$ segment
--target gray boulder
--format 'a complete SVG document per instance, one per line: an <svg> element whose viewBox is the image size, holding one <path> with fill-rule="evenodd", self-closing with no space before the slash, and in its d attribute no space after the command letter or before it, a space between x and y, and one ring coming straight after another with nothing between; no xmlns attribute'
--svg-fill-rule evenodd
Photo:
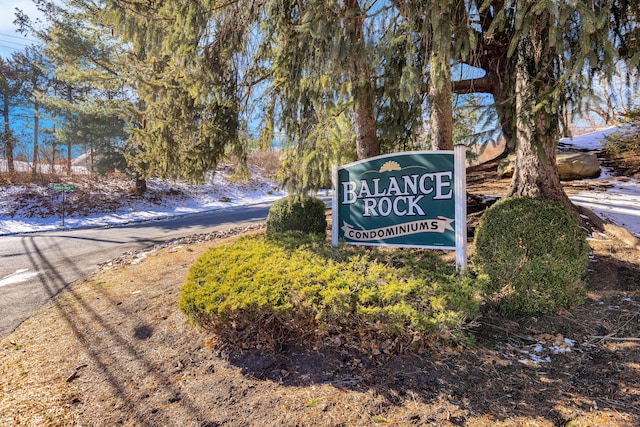
<svg viewBox="0 0 640 427"><path fill-rule="evenodd" d="M560 177L561 180L575 180L600 177L601 171L600 166L596 154L592 152L566 152L566 153L557 153L557 164Z"/></svg>
<svg viewBox="0 0 640 427"><path fill-rule="evenodd" d="M556 161L558 168L559 175L561 180L577 180L581 179L594 178L599 176L601 172L600 166L595 152L563 152L556 155ZM505 178L513 176L515 161L515 155L511 155L500 161L497 172L499 178Z"/></svg>

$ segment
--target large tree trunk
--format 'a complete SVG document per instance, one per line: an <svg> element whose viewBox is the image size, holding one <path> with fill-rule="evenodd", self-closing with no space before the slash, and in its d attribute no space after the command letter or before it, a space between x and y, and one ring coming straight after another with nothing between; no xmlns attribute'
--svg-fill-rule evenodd
<svg viewBox="0 0 640 427"><path fill-rule="evenodd" d="M516 92L515 104L516 112L516 159L515 168L508 194L510 196L525 196L552 200L560 203L577 216L578 212L564 191L560 181L556 162L557 134L557 120L553 120L552 113L541 108L536 111L537 100L536 95L548 88L541 87L550 83L542 83L538 79L538 85L534 85L534 78L531 74L529 64L535 60L534 48L530 41L526 40L521 42L518 51L515 88Z"/></svg>
<svg viewBox="0 0 640 427"><path fill-rule="evenodd" d="M33 163L32 172L34 175L37 174L38 169L39 153L39 105L37 101L34 101L34 123L33 146Z"/></svg>
<svg viewBox="0 0 640 427"><path fill-rule="evenodd" d="M71 140L67 140L67 150L66 165L67 175L71 176L72 174L72 145Z"/></svg>
<svg viewBox="0 0 640 427"><path fill-rule="evenodd" d="M346 30L350 40L350 47L352 55L350 75L352 96L354 104L354 123L356 139L356 152L359 160L379 155L380 148L377 136L373 104L373 88L370 80L371 74L366 49L363 30L363 13L357 0L345 0L346 15L345 22Z"/></svg>
<svg viewBox="0 0 640 427"><path fill-rule="evenodd" d="M451 70L451 22L449 6L435 2L432 7L441 9L432 14L438 18L432 22L432 44L429 62L429 75L430 123L433 150L453 150L452 95Z"/></svg>
<svg viewBox="0 0 640 427"><path fill-rule="evenodd" d="M13 142L9 119L10 119L9 112L9 100L7 95L5 93L4 98L3 116L4 122L4 148L6 160L7 162L8 172L11 176L15 173L13 153L14 148L13 146Z"/></svg>
<svg viewBox="0 0 640 427"><path fill-rule="evenodd" d="M72 143L70 138L68 138L67 141L67 154L66 163L67 175L71 176L72 172ZM73 94L71 85L67 85L67 100L70 103L74 102L73 101Z"/></svg>
<svg viewBox="0 0 640 427"><path fill-rule="evenodd" d="M430 85L429 96L431 100L430 123L430 129L432 138L431 146L436 150L453 150L453 134L452 111L451 85L449 80L448 86L441 90L435 88L435 85Z"/></svg>
<svg viewBox="0 0 640 427"><path fill-rule="evenodd" d="M147 190L147 180L138 175L135 179L135 188L134 195L137 196L142 196Z"/></svg>

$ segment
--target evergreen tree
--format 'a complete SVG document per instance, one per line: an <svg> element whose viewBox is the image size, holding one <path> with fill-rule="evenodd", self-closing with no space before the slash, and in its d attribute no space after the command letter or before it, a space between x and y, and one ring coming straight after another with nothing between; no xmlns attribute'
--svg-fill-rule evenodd
<svg viewBox="0 0 640 427"><path fill-rule="evenodd" d="M515 2L516 9L504 9L504 15L513 11L512 35L507 55L515 63L516 155L516 167L509 191L509 195L538 197L557 201L575 212L574 207L563 190L558 175L555 157L563 116L563 110L567 104L579 105L578 101L589 89L583 78L585 68L611 67L614 51L613 47L609 42L608 9L599 9L591 2L523 1Z"/></svg>
<svg viewBox="0 0 640 427"><path fill-rule="evenodd" d="M380 154L380 149L376 131L376 126L374 109L373 89L371 79L371 71L365 37L364 22L368 7L361 7L359 0L344 0L341 11L344 31L347 43L344 54L349 62L348 66L353 107L354 123L358 159L363 159L375 156Z"/></svg>
<svg viewBox="0 0 640 427"><path fill-rule="evenodd" d="M33 134L32 171L34 174L38 171L40 143L39 137L40 125L40 116L42 112L42 94L48 90L51 80L51 64L47 57L43 55L40 49L34 46L26 47L25 52L20 52L13 54L12 58L15 65L15 71L18 77L22 82L20 93L22 98L27 101L32 109L33 117Z"/></svg>
<svg viewBox="0 0 640 427"><path fill-rule="evenodd" d="M379 138L382 152L406 151L427 148L426 142L423 137L425 106L429 101L422 90L424 71L427 68L425 54L428 50L428 39L422 30L421 18L424 14L417 9L412 13L405 10L401 12L396 8L380 11L372 25L373 29L377 28L382 37L376 37L372 48L376 95L376 104Z"/></svg>
<svg viewBox="0 0 640 427"><path fill-rule="evenodd" d="M37 0L51 25L45 31L36 32L47 43L48 51L57 63L56 75L66 86L65 92L50 100L60 114L66 113L65 126L59 126L59 136L70 140L80 132L85 135L95 134L84 121L99 118L102 123L109 122L113 132L118 133L118 123L127 123L129 134L124 142L112 137L101 156L105 159L118 151L124 154L141 190L145 187L144 179L151 175L166 177L185 177L195 181L202 180L206 172L214 168L229 147L242 157L244 145L239 135L241 86L239 58L245 43L242 26L243 16L252 16L253 12L239 3L219 4L215 1L113 1L67 0L60 2Z"/></svg>
<svg viewBox="0 0 640 427"><path fill-rule="evenodd" d="M80 83L93 76L87 95L110 107L130 127L127 142L128 161L142 178L153 174L199 180L231 149L242 158L247 146L240 131L246 127L246 105L261 91L264 116L262 139L271 141L278 128L284 133L289 182L293 187L312 187L326 181L328 165L352 157L363 158L393 150L417 147L425 100L429 100L434 141L439 148L452 147L452 93L491 93L504 136L520 150L510 194L543 196L570 205L559 184L553 151L569 108L580 108L582 97L591 91L584 70L604 70L606 77L613 64L615 42L622 56L636 62L637 4L628 0L483 0L450 0L442 2L427 0L392 0L385 2L358 0L284 0L223 2L212 0L65 0L75 20L59 15L50 47L52 55L72 66L60 75L80 89ZM452 79L451 66L461 63L484 71L482 76L468 79ZM108 92L119 90L120 103L109 103ZM40 4L54 11L54 3L38 0ZM118 89L110 88L105 82L117 82ZM74 69L84 70L74 79ZM54 52L59 45L65 54Z"/></svg>
<svg viewBox="0 0 640 427"><path fill-rule="evenodd" d="M55 125L53 133L54 154L59 143L66 145L66 172L71 175L72 147L77 146L89 146L92 162L96 154L100 159L105 157L100 152L96 153L97 143L115 133L120 138L125 137L123 112L126 105L123 95L126 91L126 85L120 77L114 53L118 49L110 38L110 31L93 24L95 17L87 7L87 2L69 0L64 4L42 0L38 0L37 4L46 17L49 25L43 29L36 27L27 16L19 15L19 20L22 30L40 38L44 43L43 53L54 64L52 72L51 89L48 93L41 93L40 101L52 113ZM91 132L90 130L104 120L110 121L115 128ZM100 135L100 138L92 138L92 135ZM99 115L92 114L95 110L99 111ZM120 103L115 97L119 94Z"/></svg>
<svg viewBox="0 0 640 427"><path fill-rule="evenodd" d="M640 71L640 3L635 0L612 0L604 3L610 5L609 14L609 20L611 27L611 32L618 51L619 57L627 63L627 70L635 69Z"/></svg>
<svg viewBox="0 0 640 427"><path fill-rule="evenodd" d="M371 157L380 154L376 115L376 96L372 73L370 41L367 32L368 10L372 5L354 0L338 1L310 0L306 1L274 0L265 5L260 36L262 40L255 52L255 63L252 72L257 80L264 80L269 83L265 91L267 98L261 141L270 141L277 127L285 134L286 184L293 190L308 189L326 185L331 164ZM351 120L352 130L347 132L344 124ZM348 138L336 143L337 135Z"/></svg>
<svg viewBox="0 0 640 427"><path fill-rule="evenodd" d="M508 139L514 141L517 152L516 171L509 191L510 195L526 195L556 200L571 209L575 209L561 187L555 162L555 150L567 107L580 108L580 99L591 90L584 74L584 70L611 69L614 50L610 40L609 18L613 0L604 0L596 3L589 1L521 0L466 2L468 15L457 15L470 20L470 25L453 25L454 29L462 28L463 34L470 28L478 34L472 38L479 42L469 55L460 55L465 49L456 49L456 58L469 65L481 68L485 72L483 77L453 82L453 91L460 93L489 92L493 95L503 132Z"/></svg>
<svg viewBox="0 0 640 427"><path fill-rule="evenodd" d="M321 122L326 123L316 117L316 109L333 110L340 105L351 110L355 138L356 152L359 159L379 155L380 148L376 126L375 98L366 28L367 12L371 5L357 0L333 1L310 0L306 1L273 0L266 6L262 32L263 41L255 56L271 84L266 93L271 99L266 122L267 133L262 134L268 138L274 123L278 122L285 133L290 144L297 146L298 156L304 156L305 137Z"/></svg>
<svg viewBox="0 0 640 427"><path fill-rule="evenodd" d="M10 175L15 172L14 163L14 155L15 139L10 126L10 112L12 107L16 105L17 101L16 99L21 85L21 83L16 73L11 59L7 60L0 58L0 99L2 103L3 128L1 133L2 149L4 153L4 157L7 162L7 169Z"/></svg>
<svg viewBox="0 0 640 427"><path fill-rule="evenodd" d="M128 135L125 133L128 108L131 104L127 95L129 86L123 76L124 65L120 49L110 38L111 31L93 24L87 17L90 11L85 4L76 1L70 3L75 7L50 9L49 16L50 24L44 36L46 43L46 51L56 65L55 72L57 88L56 92L46 99L47 105L55 111L58 123L55 134L57 138L67 149L67 171L71 174L71 155L73 146L86 146L89 156L89 167L92 172L97 161L100 166L98 171L105 173L116 170L127 171L124 152Z"/></svg>
<svg viewBox="0 0 640 427"><path fill-rule="evenodd" d="M108 0L99 12L101 22L114 30L114 34L129 49L126 55L130 70L128 76L136 95L130 131L130 140L137 150L128 159L145 178L153 173L163 177L184 177L200 182L207 172L214 169L229 148L241 156L245 148L239 132L241 126L240 109L242 93L239 61L246 43L245 35L255 6L252 2L233 2L222 4L213 0L132 1Z"/></svg>
<svg viewBox="0 0 640 427"><path fill-rule="evenodd" d="M429 75L430 123L430 128L432 135L432 148L439 150L453 150L453 122L451 68L452 64L452 40L453 36L451 27L452 21L450 5L443 2L434 2L431 6L431 15L430 26L432 42L429 57Z"/></svg>
<svg viewBox="0 0 640 427"><path fill-rule="evenodd" d="M467 95L459 95L454 95L453 110L453 139L454 145L459 144L464 144L467 148L467 158L469 162L475 160L486 148L489 144L496 145L501 134L498 128L496 128L497 118L496 113L494 108L479 96L475 94Z"/></svg>

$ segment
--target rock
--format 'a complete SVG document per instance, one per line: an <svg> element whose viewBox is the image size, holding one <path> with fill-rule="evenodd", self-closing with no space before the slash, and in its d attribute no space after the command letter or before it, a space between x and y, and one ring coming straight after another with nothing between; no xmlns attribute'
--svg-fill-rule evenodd
<svg viewBox="0 0 640 427"><path fill-rule="evenodd" d="M600 166L596 154L592 152L566 152L566 153L557 153L557 163L559 175L561 180L573 180L590 178L594 178L599 176L601 172Z"/></svg>
<svg viewBox="0 0 640 427"><path fill-rule="evenodd" d="M561 180L574 180L598 177L601 172L599 163L596 154L592 152L564 152L557 153L556 160L559 174ZM507 178L513 175L515 160L515 155L511 155L500 161L497 172L499 178Z"/></svg>
<svg viewBox="0 0 640 427"><path fill-rule="evenodd" d="M606 222L604 226L605 233L616 238L629 247L634 248L640 248L640 240L625 228L616 225L612 223Z"/></svg>

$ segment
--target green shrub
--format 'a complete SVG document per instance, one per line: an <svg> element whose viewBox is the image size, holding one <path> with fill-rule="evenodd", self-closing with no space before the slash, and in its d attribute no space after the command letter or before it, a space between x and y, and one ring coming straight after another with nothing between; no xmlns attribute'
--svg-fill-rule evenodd
<svg viewBox="0 0 640 427"><path fill-rule="evenodd" d="M500 201L487 210L481 218L476 233L474 262L479 271L488 275L490 280L485 290L486 295L498 298L499 310L504 314L519 314L549 311L559 307L583 303L586 292L586 287L583 278L588 267L589 249L585 234L568 211L556 203L532 198L508 198Z"/></svg>
<svg viewBox="0 0 640 427"><path fill-rule="evenodd" d="M267 237L243 238L232 244L215 247L202 256L191 269L179 299L180 309L191 319L206 329L213 331L223 342L242 348L248 346L277 348L286 343L306 344L311 347L330 346L349 346L371 354L392 353L426 345L437 337L451 339L462 336L465 321L475 316L479 308L477 280L470 277L458 278L454 266L448 266L432 253L424 251L376 251L348 246L333 248L322 237L297 233L288 233Z"/></svg>
<svg viewBox="0 0 640 427"><path fill-rule="evenodd" d="M270 209L266 221L266 229L268 234L290 231L300 231L308 233L326 234L327 223L325 214L326 210L325 203L320 199L315 197L297 196L288 196L276 201Z"/></svg>
<svg viewBox="0 0 640 427"><path fill-rule="evenodd" d="M626 126L632 129L619 131L606 136L604 145L605 155L612 157L618 157L630 152L638 154L640 153L640 134L638 133L640 130L640 122L635 122Z"/></svg>

